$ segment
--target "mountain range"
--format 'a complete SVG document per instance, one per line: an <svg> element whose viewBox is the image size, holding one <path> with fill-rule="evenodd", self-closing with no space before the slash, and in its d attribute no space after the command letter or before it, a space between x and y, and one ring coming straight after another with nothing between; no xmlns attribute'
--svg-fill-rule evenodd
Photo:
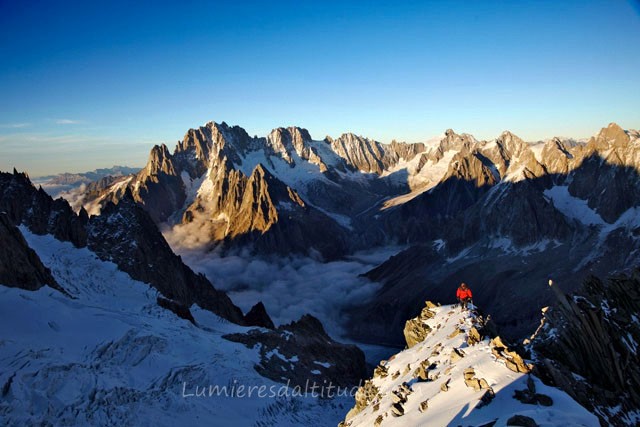
<svg viewBox="0 0 640 427"><path fill-rule="evenodd" d="M349 314L351 335L361 341L398 345L403 320L419 310L420 301L428 297L452 303L455 288L460 281L470 281L478 302L489 311L508 337L522 338L536 328L539 310L551 301L544 285L550 276L562 283L579 283L591 274L602 275L631 269L638 263L637 213L640 197L638 130L624 130L613 122L588 140L557 138L529 144L508 131L491 141L479 141L471 135L447 130L443 135L423 143L382 143L350 133L315 141L304 128L277 128L265 137L251 137L241 127L211 122L196 129L190 129L172 152L164 145L153 147L146 166L137 173L100 184L70 198L76 210L83 205L90 214L97 214L108 202L117 202L128 192L162 229L194 237L188 245L206 252L215 248L227 254L250 249L255 256L300 254L326 260L338 259L361 249L394 244L406 245L407 249L368 273L367 277L384 285L377 295Z"/></svg>

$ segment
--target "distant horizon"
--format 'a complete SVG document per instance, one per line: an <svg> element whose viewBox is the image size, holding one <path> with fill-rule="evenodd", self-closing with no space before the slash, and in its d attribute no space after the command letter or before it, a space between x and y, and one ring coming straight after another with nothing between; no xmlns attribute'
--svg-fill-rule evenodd
<svg viewBox="0 0 640 427"><path fill-rule="evenodd" d="M443 136L446 130L451 129L458 134L468 134L474 136L479 142L497 139L504 132L510 132L519 137L528 144L534 144L547 141L553 138L561 138L572 139L576 141L587 140L595 135L602 129L606 127L611 123L615 123L625 130L640 130L640 126L636 127L629 127L621 125L619 122L612 121L598 127L596 130L589 135L580 136L555 134L541 139L527 140L513 130L505 129L493 137L489 138L479 138L474 133L450 128L445 128L440 134L414 141L407 141L402 139L396 138L386 141L382 141L364 134L355 134L384 144L389 144L394 140L398 142L413 143L423 143ZM11 172L14 168L19 172L26 172L33 179L40 179L46 177L55 176L67 173L72 174L79 174L96 171L98 169L110 169L119 167L140 168L144 168L147 162L149 154L154 145L166 144L172 153L175 146L165 141L162 141L148 146L142 163L136 164L115 163L111 164L103 164L94 167L92 166L75 170L60 170L36 175L27 170L23 170L15 166L11 166L7 169L0 168L0 172ZM315 136L311 131L303 126L296 125L278 126L286 129L293 126L308 130L313 140L321 140L328 136L335 139L346 133L356 133L347 131L340 133L339 135L326 135L322 137ZM221 123L225 122L230 126L241 126L250 136L265 137L273 130L277 129L278 127L273 128L264 134L253 134L241 125L224 121L214 121L212 122ZM190 129L196 129L192 127L185 130L184 134ZM176 145L182 138L175 141ZM207 122L199 126L204 126Z"/></svg>
<svg viewBox="0 0 640 427"><path fill-rule="evenodd" d="M114 1L102 4L71 0L62 4L48 0L40 2L0 2L0 98L0 170L12 167L29 171L34 177L66 171L83 171L114 164L143 165L153 144L174 145L187 129L217 119L242 126L251 135L265 136L272 128L285 123L307 128L316 140L350 131L388 144L392 139L419 143L449 129L473 134L478 139L492 139L506 129L531 142L556 136L586 138L613 120L626 129L640 126L640 60L637 43L640 38L640 7L638 1L578 0L521 2L401 0L392 4L379 0L363 3L351 0L316 2L277 1L213 2L198 0L176 4Z"/></svg>

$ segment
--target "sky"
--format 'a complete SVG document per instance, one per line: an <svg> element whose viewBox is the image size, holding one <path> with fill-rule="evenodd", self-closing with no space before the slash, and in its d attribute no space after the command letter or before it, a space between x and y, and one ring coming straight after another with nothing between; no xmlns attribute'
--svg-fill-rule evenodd
<svg viewBox="0 0 640 427"><path fill-rule="evenodd" d="M171 149L187 130L213 121L243 126L251 135L264 136L275 127L295 125L307 128L315 139L352 132L379 140L424 141L450 128L488 140L508 129L529 142L555 136L588 137L613 120L626 128L640 128L640 3L636 0L570 1L325 1L161 2L0 0L0 170L26 170L32 177L65 171L78 172L115 165L144 166L151 146L165 142Z"/></svg>

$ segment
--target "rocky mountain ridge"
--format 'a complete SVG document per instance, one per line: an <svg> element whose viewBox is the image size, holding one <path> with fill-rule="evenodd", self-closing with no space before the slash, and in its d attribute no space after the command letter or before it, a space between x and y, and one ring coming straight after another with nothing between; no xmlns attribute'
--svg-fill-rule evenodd
<svg viewBox="0 0 640 427"><path fill-rule="evenodd" d="M67 172L55 175L41 176L33 179L33 182L39 185L72 185L87 184L98 180L108 176L116 177L129 175L138 172L139 168L115 165L110 168L99 168L92 171L77 173L71 173Z"/></svg>
<svg viewBox="0 0 640 427"><path fill-rule="evenodd" d="M556 299L553 305L544 309L540 327L525 343L525 347L536 364L536 372L546 383L560 388L581 404L599 417L602 425L626 426L640 423L640 376L638 346L640 339L640 323L637 316L640 309L639 273L637 269L632 275L615 275L604 281L596 277L589 277L575 294L565 294L557 284L550 282L553 293Z"/></svg>
<svg viewBox="0 0 640 427"><path fill-rule="evenodd" d="M244 344L248 348L259 347L261 359L253 368L261 375L279 382L288 381L292 384L304 387L310 380L319 383L331 379L335 387L352 387L364 378L366 365L363 353L358 347L334 342L325 331L319 320L310 315L305 315L297 321L269 330L255 328L244 334L231 334L223 336L227 340Z"/></svg>
<svg viewBox="0 0 640 427"><path fill-rule="evenodd" d="M86 172L78 173L69 173L67 172L55 175L43 176L32 178L34 184L41 187L55 199L63 195L70 198L75 194L79 192L87 192L92 191L87 187L101 181L104 189L105 182L111 183L121 179L125 179L129 175L137 173L141 168L137 168L124 166L114 166L110 168L101 168Z"/></svg>
<svg viewBox="0 0 640 427"><path fill-rule="evenodd" d="M35 252L30 248L17 227L11 223L6 213L2 212L0 215L0 282L6 286L17 287L29 290L36 290L44 286L49 286L58 290L62 290L51 274L50 270L44 266Z"/></svg>
<svg viewBox="0 0 640 427"><path fill-rule="evenodd" d="M490 322L476 313L453 306L438 306L427 301L419 316L406 322L404 333L408 348L381 362L375 369L372 378L366 381L356 394L354 406L339 427L372 426L429 426L458 425L491 426L495 425L532 426L557 426L570 425L599 426L598 419L559 389L547 386L530 373L533 366L512 350L497 336L493 336Z"/></svg>

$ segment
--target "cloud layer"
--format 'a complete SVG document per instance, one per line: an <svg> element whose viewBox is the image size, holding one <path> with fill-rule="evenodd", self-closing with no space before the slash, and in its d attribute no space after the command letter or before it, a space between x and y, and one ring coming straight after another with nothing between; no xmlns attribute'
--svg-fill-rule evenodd
<svg viewBox="0 0 640 427"><path fill-rule="evenodd" d="M392 255L400 251L399 247L381 248L356 254L344 260L324 263L307 257L291 257L266 259L243 254L222 257L214 252L188 248L179 245L171 231L165 229L165 235L176 253L180 254L185 262L196 271L205 274L217 288L226 291L235 303L245 312L255 303L262 301L276 324L286 323L298 319L304 314L309 313L320 319L330 335L334 337L344 336L344 326L347 320L345 313L349 307L363 303L379 289L380 285L359 275L378 265Z"/></svg>

